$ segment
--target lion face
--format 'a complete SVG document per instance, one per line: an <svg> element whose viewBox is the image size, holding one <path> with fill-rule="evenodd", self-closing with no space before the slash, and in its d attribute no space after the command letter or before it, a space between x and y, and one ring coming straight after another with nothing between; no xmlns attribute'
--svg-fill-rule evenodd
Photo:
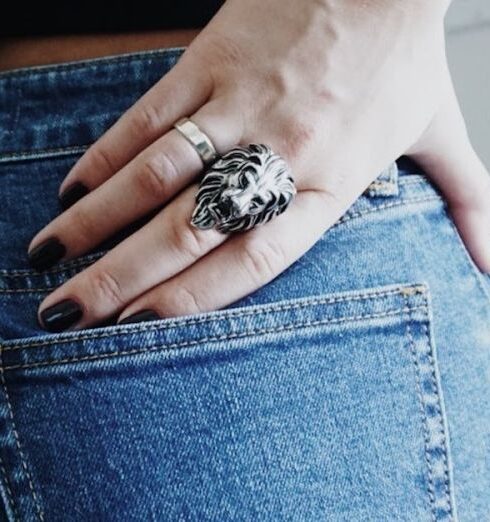
<svg viewBox="0 0 490 522"><path fill-rule="evenodd" d="M269 147L261 144L252 144L247 147L239 146L232 149L214 163L203 177L196 198L197 204L192 216L192 224L199 228L210 228L214 226L223 233L231 231L246 230L268 221L285 210L296 192L287 164L281 157L273 153Z"/></svg>

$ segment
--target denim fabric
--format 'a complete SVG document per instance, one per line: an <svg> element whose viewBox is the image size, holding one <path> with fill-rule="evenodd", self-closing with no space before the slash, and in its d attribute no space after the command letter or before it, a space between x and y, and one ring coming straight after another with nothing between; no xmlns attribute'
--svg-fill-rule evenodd
<svg viewBox="0 0 490 522"><path fill-rule="evenodd" d="M38 326L35 313L42 299L147 221L132 224L85 255L39 273L29 268L25 251L33 235L59 213L57 187L83 151L175 63L185 48L174 48L51 66L29 68L0 74L0 356L0 498L7 521L433 521L490 521L490 279L473 264L446 210L445 202L420 169L404 157L380 175L346 213L306 254L263 288L223 309L203 314L118 326L113 321L90 329L50 334Z"/></svg>

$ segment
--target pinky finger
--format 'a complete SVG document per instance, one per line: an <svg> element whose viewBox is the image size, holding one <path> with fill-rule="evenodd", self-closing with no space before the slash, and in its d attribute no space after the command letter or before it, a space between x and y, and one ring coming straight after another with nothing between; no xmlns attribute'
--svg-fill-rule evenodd
<svg viewBox="0 0 490 522"><path fill-rule="evenodd" d="M131 303L121 314L119 322L134 322L142 320L193 314L216 310L225 306L249 294L268 283L311 248L326 230L337 219L337 213L328 216L327 208L333 208L324 193L312 190L299 192L287 210L269 222L247 232L233 236L223 244L177 275L147 292Z"/></svg>

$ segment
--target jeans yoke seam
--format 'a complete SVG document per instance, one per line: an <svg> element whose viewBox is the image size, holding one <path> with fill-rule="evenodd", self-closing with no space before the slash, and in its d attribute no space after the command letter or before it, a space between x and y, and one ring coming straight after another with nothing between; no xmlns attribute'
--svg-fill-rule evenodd
<svg viewBox="0 0 490 522"><path fill-rule="evenodd" d="M42 271L42 275L48 274L52 274L66 271L82 267L90 264L104 255L107 251L102 252L86 255L84 259L76 258L65 262L55 267ZM0 278L8 278L25 277L33 274L34 273L39 274L39 272L35 272L31 269L12 269L7 272L0 270Z"/></svg>
<svg viewBox="0 0 490 522"><path fill-rule="evenodd" d="M49 159L62 156L74 154L82 154L88 149L89 145L72 145L74 146L69 146L45 149L35 149L31 151L6 152L0 154L0 164L5 163L25 161L40 159Z"/></svg>
<svg viewBox="0 0 490 522"><path fill-rule="evenodd" d="M206 342L229 340L270 333L276 333L282 331L294 330L298 328L323 325L340 324L349 321L363 320L386 317L405 314L420 309L426 310L427 306L426 304L418 306L406 307L370 314L362 314L338 318L334 318L312 321L286 323L278 327L265 328L248 330L243 332L218 336L209 336L194 340L153 346L131 350L117 350L103 354L94 354L86 356L68 358L57 360L56 359L34 363L21 364L5 366L4 370L10 370L49 366L93 360L100 360L123 356L135 355L160 351L168 351L175 348L183 348Z"/></svg>
<svg viewBox="0 0 490 522"><path fill-rule="evenodd" d="M204 322L215 321L230 318L239 318L258 313L262 315L301 308L313 305L326 305L345 302L362 301L400 294L405 296L407 289L419 290L421 285L417 284L390 290L354 293L332 297L323 297L315 296L304 299L300 299L296 302L274 303L252 306L245 309L233 309L225 310L223 315L214 318L208 315L200 317L190 317L186 319L167 320L164 327L179 327L197 325ZM133 326L127 326L115 331L100 333L86 333L78 335L71 334L66 339L61 338L57 340L56 344L68 343L110 337L143 331L147 332L162 329L162 324L143 325L136 322ZM2 347L3 351L11 351L21 349L51 345L53 340L35 341Z"/></svg>

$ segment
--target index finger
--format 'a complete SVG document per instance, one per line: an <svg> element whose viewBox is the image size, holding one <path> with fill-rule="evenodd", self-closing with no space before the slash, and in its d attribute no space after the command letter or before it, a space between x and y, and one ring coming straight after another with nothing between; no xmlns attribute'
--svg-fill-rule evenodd
<svg viewBox="0 0 490 522"><path fill-rule="evenodd" d="M67 191L79 182L89 191L97 187L113 175L150 144L172 127L173 123L183 115L194 113L210 97L212 90L212 82L204 67L200 67L184 53L177 63L131 107L94 143L88 149L73 167L60 185L59 194L65 208L71 204L72 198Z"/></svg>

